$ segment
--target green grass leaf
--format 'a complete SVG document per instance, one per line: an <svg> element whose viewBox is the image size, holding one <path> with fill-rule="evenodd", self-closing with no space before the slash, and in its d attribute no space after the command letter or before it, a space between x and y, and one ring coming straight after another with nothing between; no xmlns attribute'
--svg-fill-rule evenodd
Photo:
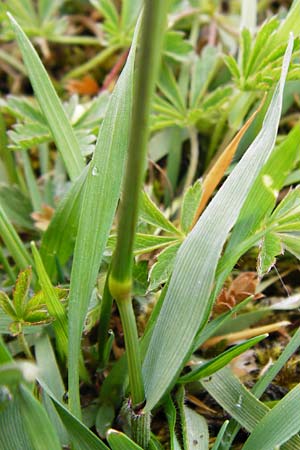
<svg viewBox="0 0 300 450"><path fill-rule="evenodd" d="M208 379L201 381L202 385L217 402L233 417L238 421L240 425L250 432L259 424L270 410L266 405L258 400L232 373L229 368L224 368ZM282 449L287 450L297 450L300 445L300 440L299 436L293 436L289 442L283 445Z"/></svg>
<svg viewBox="0 0 300 450"><path fill-rule="evenodd" d="M109 450L109 448L91 431L66 408L55 396L43 381L39 379L39 383L47 394L51 399L66 429L68 433L71 440L76 447L81 450Z"/></svg>
<svg viewBox="0 0 300 450"><path fill-rule="evenodd" d="M236 345L217 356L211 360L207 362L202 363L199 367L194 369L189 373L181 377L178 381L180 383L186 383L199 380L200 379L211 375L219 370L228 364L234 358L243 353L250 348L255 345L263 339L264 339L269 335L265 334L265 335L258 336L248 340L246 342Z"/></svg>
<svg viewBox="0 0 300 450"><path fill-rule="evenodd" d="M253 142L244 156L223 185L200 218L198 222L183 244L178 252L168 291L155 327L144 362L143 369L147 402L145 408L148 412L154 407L174 380L191 348L193 341L199 328L206 323L211 307L210 296L212 292L215 272L227 236L237 219L240 211L255 180L274 147L281 112L283 91L293 46L293 40L291 37L286 53L283 65L281 79L275 91L261 131Z"/></svg>
<svg viewBox="0 0 300 450"><path fill-rule="evenodd" d="M118 431L114 430L110 430L107 435L107 439L112 449L113 450L142 450L142 447L141 447L132 441L129 437L122 433Z"/></svg>
<svg viewBox="0 0 300 450"><path fill-rule="evenodd" d="M264 450L272 450L276 447L280 446L290 439L294 435L299 432L300 428L299 401L300 403L300 385L298 385L288 393L283 399L279 401L275 407L270 410L256 426L243 447L243 450L251 450L259 447L263 443Z"/></svg>
<svg viewBox="0 0 300 450"><path fill-rule="evenodd" d="M32 260L27 250L15 230L0 203L0 235L4 243L18 267L21 270L25 269L32 264Z"/></svg>
<svg viewBox="0 0 300 450"><path fill-rule="evenodd" d="M79 396L78 363L80 351L80 340L89 301L96 279L105 246L112 224L120 192L128 140L129 121L131 115L133 88L133 70L135 54L135 44L133 44L126 64L111 97L101 126L93 159L90 165L84 189L81 212L72 268L70 289L69 312L69 382L71 411L79 416Z"/></svg>
<svg viewBox="0 0 300 450"><path fill-rule="evenodd" d="M207 450L209 446L209 436L207 423L204 417L200 416L197 412L187 407L184 403L184 396L185 392L183 388L180 388L177 394L177 400L179 408L181 419L182 437L185 450Z"/></svg>
<svg viewBox="0 0 300 450"><path fill-rule="evenodd" d="M61 103L46 71L42 64L38 55L31 43L13 17L8 13L11 23L17 38L18 44L36 96L38 100L40 107L46 118L54 140L63 159L69 176L73 180L79 176L84 167L84 160L81 153L79 144Z"/></svg>

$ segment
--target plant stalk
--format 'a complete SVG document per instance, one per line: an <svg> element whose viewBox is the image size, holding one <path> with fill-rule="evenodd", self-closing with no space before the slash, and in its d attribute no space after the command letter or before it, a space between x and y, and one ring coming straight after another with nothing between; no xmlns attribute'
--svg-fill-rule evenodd
<svg viewBox="0 0 300 450"><path fill-rule="evenodd" d="M127 163L123 187L123 195L120 203L117 240L109 281L109 287L111 294L116 300L120 313L124 333L129 376L129 380L132 409L138 415L143 415L142 409L145 399L145 395L142 374L142 368L136 323L131 298L133 250L138 214L139 198L145 171L146 157L149 134L149 122L152 100L159 68L168 5L168 1L154 0L145 0L140 35L139 46L137 50L136 69L134 83L134 99L129 140ZM148 447L150 427L150 417L149 421L142 419L141 424L137 423L132 428L133 438L137 443L142 444L144 449ZM145 430L145 424L147 424L147 434Z"/></svg>

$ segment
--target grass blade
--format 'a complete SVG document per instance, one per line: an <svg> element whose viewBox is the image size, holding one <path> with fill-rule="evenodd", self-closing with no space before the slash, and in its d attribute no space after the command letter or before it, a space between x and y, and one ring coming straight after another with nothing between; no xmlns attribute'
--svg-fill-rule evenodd
<svg viewBox="0 0 300 450"><path fill-rule="evenodd" d="M76 447L81 450L109 450L109 448L91 431L68 410L61 402L57 400L55 396L43 381L39 379L39 383L47 394L51 399L66 429L69 435L71 440Z"/></svg>
<svg viewBox="0 0 300 450"><path fill-rule="evenodd" d="M251 450L260 446L263 441L263 450L272 450L276 447L279 447L294 435L300 430L300 417L299 413L300 391L300 385L298 385L293 389L272 409L264 417L256 426L243 447L243 450Z"/></svg>
<svg viewBox="0 0 300 450"><path fill-rule="evenodd" d="M107 439L112 449L113 450L128 450L130 447L130 450L142 450L142 447L141 447L132 441L129 437L122 433L115 430L110 430L108 433Z"/></svg>
<svg viewBox="0 0 300 450"><path fill-rule="evenodd" d="M268 336L267 334L258 336L248 340L241 344L236 345L217 356L211 360L200 365L200 367L193 370L189 373L181 377L178 381L181 383L186 383L199 380L201 378L209 376L222 368L228 364L231 360L244 352Z"/></svg>
<svg viewBox="0 0 300 450"><path fill-rule="evenodd" d="M77 139L56 92L45 69L42 64L38 55L31 43L16 21L10 13L8 13L11 23L17 38L18 44L36 96L40 106L46 118L54 140L63 159L69 176L73 180L79 176L84 167L84 160L81 154L80 147Z"/></svg>
<svg viewBox="0 0 300 450"><path fill-rule="evenodd" d="M33 450L49 450L50 448L54 450L60 450L61 448L58 437L42 405L35 399L30 391L24 385L20 385L19 389L20 397L20 407L23 420L31 441Z"/></svg>
<svg viewBox="0 0 300 450"><path fill-rule="evenodd" d="M202 385L217 402L232 416L238 421L241 426L245 428L250 432L259 424L270 410L266 405L258 400L231 372L229 368L224 368L205 381L201 381ZM300 440L299 436L293 436L289 442L284 444L282 448L286 450L297 450L300 446Z"/></svg>
<svg viewBox="0 0 300 450"><path fill-rule="evenodd" d="M147 401L145 409L149 411L155 406L177 375L191 347L195 336L199 328L204 325L207 320L211 306L209 301L212 289L216 267L228 234L238 218L239 213L255 180L273 148L275 142L282 104L283 90L293 47L293 39L291 36L284 60L280 82L277 87L264 121L262 129L242 159L225 182L179 250L169 288L154 330L145 360L143 368ZM162 350L157 354L157 348Z"/></svg>
<svg viewBox="0 0 300 450"><path fill-rule="evenodd" d="M32 264L32 260L25 247L8 218L0 203L0 235L4 243L18 267L22 270Z"/></svg>
<svg viewBox="0 0 300 450"><path fill-rule="evenodd" d="M126 64L111 97L99 134L94 156L89 169L83 195L82 205L84 205L80 216L78 233L76 241L71 278L69 308L69 359L69 377L70 409L76 415L80 415L78 367L81 334L90 296L96 279L103 252L113 220L119 197L128 141L129 120L131 113L133 82L133 69L135 53L135 44L133 44Z"/></svg>
<svg viewBox="0 0 300 450"><path fill-rule="evenodd" d="M195 411L189 408L184 404L185 396L185 391L183 387L181 387L178 392L176 396L180 412L182 433L184 448L186 450L207 450L209 446L209 437L208 428L206 420Z"/></svg>

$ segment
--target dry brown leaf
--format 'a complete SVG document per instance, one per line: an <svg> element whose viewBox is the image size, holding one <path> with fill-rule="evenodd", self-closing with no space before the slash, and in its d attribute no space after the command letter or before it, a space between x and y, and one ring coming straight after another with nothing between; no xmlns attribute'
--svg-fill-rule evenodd
<svg viewBox="0 0 300 450"><path fill-rule="evenodd" d="M254 301L264 296L261 294L257 294L255 295L258 282L258 277L256 272L242 272L233 280L228 288L223 288L218 296L213 309L213 313L217 314L221 314L231 309L249 296L254 295Z"/></svg>
<svg viewBox="0 0 300 450"><path fill-rule="evenodd" d="M216 161L204 179L202 187L202 195L196 212L192 223L191 230L195 225L213 193L223 177L225 172L229 166L231 162L239 144L243 136L253 121L255 117L261 109L265 101L265 97L264 97L259 107L246 122L233 139L230 143L225 149Z"/></svg>
<svg viewBox="0 0 300 450"><path fill-rule="evenodd" d="M226 334L226 335L215 336L209 339L202 345L202 349L207 349L218 344L219 342L224 341L227 346L231 345L236 342L252 338L263 334L275 332L280 332L285 327L290 325L290 321L281 321L276 323L248 329L236 332Z"/></svg>
<svg viewBox="0 0 300 450"><path fill-rule="evenodd" d="M98 93L100 89L99 85L98 84L94 78L89 75L85 75L82 79L78 80L69 80L66 85L66 90L67 88L68 92L74 94L74 93L82 95L94 95Z"/></svg>
<svg viewBox="0 0 300 450"><path fill-rule="evenodd" d="M44 231L47 229L55 210L51 206L44 204L42 206L42 211L40 212L33 212L31 215L32 219L34 220L34 224L36 228L41 230Z"/></svg>

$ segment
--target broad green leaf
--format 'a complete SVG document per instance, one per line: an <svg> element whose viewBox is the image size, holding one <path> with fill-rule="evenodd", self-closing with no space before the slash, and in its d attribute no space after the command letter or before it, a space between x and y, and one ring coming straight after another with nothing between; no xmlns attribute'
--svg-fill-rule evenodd
<svg viewBox="0 0 300 450"><path fill-rule="evenodd" d="M181 419L182 437L185 450L207 450L209 445L209 437L208 428L206 420L195 411L185 406L184 401L184 389L180 388L177 394L177 400L179 408Z"/></svg>
<svg viewBox="0 0 300 450"><path fill-rule="evenodd" d="M174 266L175 260L180 244L176 244L169 246L165 249L158 255L156 263L152 267L150 271L149 276L150 280L149 291L157 289L160 285L166 282L169 278L172 272Z"/></svg>
<svg viewBox="0 0 300 450"><path fill-rule="evenodd" d="M112 429L108 432L107 436L107 439L109 443L112 450L130 450L142 450L142 447L141 447L131 440L129 437L122 433L118 431Z"/></svg>
<svg viewBox="0 0 300 450"><path fill-rule="evenodd" d="M288 393L283 399L279 401L275 407L270 410L256 426L244 445L242 450L251 450L257 447L258 449L262 442L264 450L272 450L276 447L279 447L287 441L294 435L299 432L300 428L299 404L300 398L300 385L298 385Z"/></svg>
<svg viewBox="0 0 300 450"><path fill-rule="evenodd" d="M207 423L204 417L200 416L197 412L185 406L183 408L182 423L184 419L185 427L185 439L186 443L185 448L187 450L207 450L209 443L209 439L208 428Z"/></svg>
<svg viewBox="0 0 300 450"><path fill-rule="evenodd" d="M181 216L180 220L181 228L184 233L188 233L193 222L194 217L202 194L202 184L200 180L197 180L194 185L188 188L184 195L183 202L181 209Z"/></svg>
<svg viewBox="0 0 300 450"><path fill-rule="evenodd" d="M198 222L180 248L176 258L174 269L167 294L153 332L143 367L147 403L145 408L148 412L155 406L165 392L169 388L182 366L199 328L203 327L207 320L211 307L210 296L212 292L215 272L227 235L235 223L250 190L274 146L281 112L283 90L293 47L293 39L291 36L284 60L280 82L275 90L272 101L266 115L262 129L245 154L201 216ZM157 347L162 350L157 353Z"/></svg>
<svg viewBox="0 0 300 450"><path fill-rule="evenodd" d="M189 373L179 378L178 383L187 383L198 380L201 378L207 377L211 375L221 369L232 361L232 359L238 356L243 353L250 348L255 345L263 339L265 339L268 335L264 335L258 336L248 340L244 343L238 344L222 353L211 360L206 362L201 363L199 367L195 368Z"/></svg>
<svg viewBox="0 0 300 450"><path fill-rule="evenodd" d="M270 232L265 235L262 241L258 258L258 273L260 277L267 273L275 264L276 260L276 256L282 254L283 250L281 240L277 234Z"/></svg>
<svg viewBox="0 0 300 450"><path fill-rule="evenodd" d="M47 73L42 64L37 53L31 43L13 17L9 15L10 20L16 36L20 50L30 78L35 94L37 97L40 107L46 118L54 140L61 155L65 163L66 169L72 180L78 177L84 168L84 160L81 154L80 147L76 138L73 130L60 101Z"/></svg>
<svg viewBox="0 0 300 450"><path fill-rule="evenodd" d="M201 383L203 386L216 401L234 418L238 421L240 425L250 432L252 432L256 425L262 421L264 416L270 411L268 407L257 399L231 372L227 367L213 375L208 379L204 379ZM296 435L287 443L283 445L282 449L287 450L298 450L300 443L300 438Z"/></svg>
<svg viewBox="0 0 300 450"><path fill-rule="evenodd" d="M4 243L18 267L18 268L22 270L27 268L28 266L32 265L32 261L29 255L27 250L13 227L0 203L0 235Z"/></svg>
<svg viewBox="0 0 300 450"><path fill-rule="evenodd" d="M173 234L181 236L182 235L180 231L167 219L159 208L155 204L150 198L147 193L143 191L141 195L140 208L139 213L139 217L146 222L156 227L161 228L166 231Z"/></svg>
<svg viewBox="0 0 300 450"><path fill-rule="evenodd" d="M70 286L69 313L69 382L71 410L79 414L79 390L78 365L80 350L80 340L89 301L96 279L103 253L112 224L119 197L126 153L128 142L128 132L131 113L133 89L133 71L136 43L135 39L125 66L111 97L100 129L94 156L89 168L84 188L79 225L74 254Z"/></svg>

